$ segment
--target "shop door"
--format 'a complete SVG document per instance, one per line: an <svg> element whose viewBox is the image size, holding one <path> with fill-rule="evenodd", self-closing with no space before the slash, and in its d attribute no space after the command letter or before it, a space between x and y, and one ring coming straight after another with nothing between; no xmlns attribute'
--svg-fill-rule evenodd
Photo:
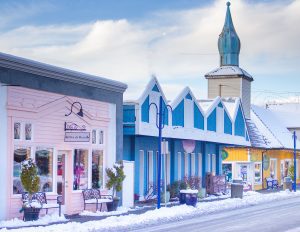
<svg viewBox="0 0 300 232"><path fill-rule="evenodd" d="M68 160L70 152L71 151L58 151L57 160L57 194L62 196L62 213L66 213L67 209L66 209L68 204L67 203L68 201L69 191L72 186L71 182L69 182L68 177Z"/></svg>

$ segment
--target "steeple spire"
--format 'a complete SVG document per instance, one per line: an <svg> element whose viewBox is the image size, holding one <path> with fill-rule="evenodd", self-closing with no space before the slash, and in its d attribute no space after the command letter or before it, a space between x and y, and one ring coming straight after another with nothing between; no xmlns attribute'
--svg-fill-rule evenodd
<svg viewBox="0 0 300 232"><path fill-rule="evenodd" d="M240 47L241 45L240 40L235 30L232 20L230 9L230 2L227 2L227 10L226 14L225 21L222 32L219 36L218 42L218 46L220 57L220 66L224 66L228 65L239 66L239 59Z"/></svg>

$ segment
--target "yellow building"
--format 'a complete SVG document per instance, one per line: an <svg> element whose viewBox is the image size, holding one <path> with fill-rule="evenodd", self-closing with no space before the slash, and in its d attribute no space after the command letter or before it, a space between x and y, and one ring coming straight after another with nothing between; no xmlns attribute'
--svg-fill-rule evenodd
<svg viewBox="0 0 300 232"><path fill-rule="evenodd" d="M283 178L289 175L289 168L293 165L294 159L294 155L292 150L288 150L280 149L282 150L268 149L242 148L226 148L225 150L228 155L223 157L222 166L223 173L227 175L227 180L231 181L232 179L241 178L243 179L244 183L248 184L252 190L259 190L266 187L266 178L270 178L277 179L280 186L283 182ZM300 183L300 158L298 153L296 165L297 169L296 171L297 183Z"/></svg>

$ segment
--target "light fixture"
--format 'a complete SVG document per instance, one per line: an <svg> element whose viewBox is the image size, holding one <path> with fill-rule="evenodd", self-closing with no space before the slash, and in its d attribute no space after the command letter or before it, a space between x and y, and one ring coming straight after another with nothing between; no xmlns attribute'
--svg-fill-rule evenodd
<svg viewBox="0 0 300 232"><path fill-rule="evenodd" d="M77 114L78 116L83 117L84 116L82 106L80 102L75 102L71 105L71 109L69 114L65 114L65 116L67 116L71 115L72 111L73 113L73 108L74 104L79 104L80 105L80 109Z"/></svg>

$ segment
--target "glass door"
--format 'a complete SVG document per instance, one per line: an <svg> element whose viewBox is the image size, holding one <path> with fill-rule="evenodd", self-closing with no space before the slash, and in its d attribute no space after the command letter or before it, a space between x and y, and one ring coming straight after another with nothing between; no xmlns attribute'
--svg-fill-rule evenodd
<svg viewBox="0 0 300 232"><path fill-rule="evenodd" d="M62 213L65 213L65 207L67 199L67 190L69 186L68 180L67 177L67 163L68 153L70 152L64 151L58 151L57 160L57 194L62 196Z"/></svg>

